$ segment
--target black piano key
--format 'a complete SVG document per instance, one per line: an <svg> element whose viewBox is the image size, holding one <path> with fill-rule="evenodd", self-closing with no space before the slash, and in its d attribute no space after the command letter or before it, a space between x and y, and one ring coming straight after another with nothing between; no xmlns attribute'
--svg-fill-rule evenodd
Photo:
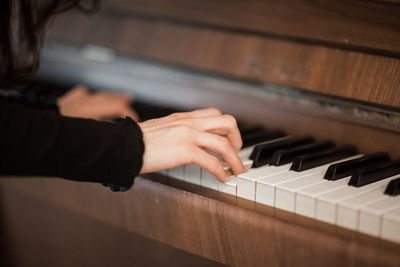
<svg viewBox="0 0 400 267"><path fill-rule="evenodd" d="M302 138L289 138L279 141L268 143L256 145L253 150L249 158L253 161L253 167L259 167L264 165L268 163L275 152L282 149L291 148L314 142L314 138L310 137L306 137Z"/></svg>
<svg viewBox="0 0 400 267"><path fill-rule="evenodd" d="M321 152L314 153L296 157L294 160L290 170L296 171L298 172L307 170L313 168L339 160L348 157L352 156L358 153L356 147L349 145Z"/></svg>
<svg viewBox="0 0 400 267"><path fill-rule="evenodd" d="M391 196L396 196L400 195L400 178L395 179L391 180L386 188L384 193Z"/></svg>
<svg viewBox="0 0 400 267"><path fill-rule="evenodd" d="M269 141L286 136L284 132L279 130L273 131L261 130L263 131L256 131L243 135L242 136L243 148L255 145L261 143Z"/></svg>
<svg viewBox="0 0 400 267"><path fill-rule="evenodd" d="M400 173L400 160L392 160L394 161L385 162L373 165L374 166L367 167L355 172L352 176L348 184L352 186L358 187L369 184Z"/></svg>
<svg viewBox="0 0 400 267"><path fill-rule="evenodd" d="M261 126L252 126L254 127L243 128L239 128L243 143L243 147L246 147L251 145L247 145L253 141L250 141L259 138L259 136L266 135L268 131L263 127Z"/></svg>
<svg viewBox="0 0 400 267"><path fill-rule="evenodd" d="M335 146L334 142L330 141L324 141L326 142L319 143L315 143L307 144L305 145L292 148L280 150L275 152L272 157L269 163L272 165L276 166L280 166L289 163L293 161L295 157L302 155L319 152L332 148Z"/></svg>
<svg viewBox="0 0 400 267"><path fill-rule="evenodd" d="M389 154L381 152L380 153L376 153L359 158L347 161L334 164L330 166L325 174L324 179L329 180L337 180L351 175L358 170L376 163L385 162L390 160Z"/></svg>

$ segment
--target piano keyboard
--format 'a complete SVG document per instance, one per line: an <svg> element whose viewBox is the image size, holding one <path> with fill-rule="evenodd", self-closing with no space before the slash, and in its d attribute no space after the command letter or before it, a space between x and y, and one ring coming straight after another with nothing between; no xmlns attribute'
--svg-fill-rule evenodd
<svg viewBox="0 0 400 267"><path fill-rule="evenodd" d="M238 154L248 172L235 176L230 176L226 183L221 183L212 175L205 170L195 165L186 165L160 172L170 177L277 208L378 237L400 243L400 160L391 160L386 153L377 153L370 155L365 155L358 153L356 148L350 145L338 147L331 141L317 142L311 137L298 138L287 136L282 131L268 131L260 127L241 130L244 146Z"/></svg>

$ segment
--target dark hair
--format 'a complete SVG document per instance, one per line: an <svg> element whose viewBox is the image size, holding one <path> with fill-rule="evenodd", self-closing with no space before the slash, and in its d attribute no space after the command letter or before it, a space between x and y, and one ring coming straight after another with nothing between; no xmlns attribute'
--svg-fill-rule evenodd
<svg viewBox="0 0 400 267"><path fill-rule="evenodd" d="M84 12L91 12L99 9L99 0L0 0L0 88L14 88L21 87L37 70L39 66L40 51L42 44L44 31L50 20L57 14L72 8L77 8Z"/></svg>

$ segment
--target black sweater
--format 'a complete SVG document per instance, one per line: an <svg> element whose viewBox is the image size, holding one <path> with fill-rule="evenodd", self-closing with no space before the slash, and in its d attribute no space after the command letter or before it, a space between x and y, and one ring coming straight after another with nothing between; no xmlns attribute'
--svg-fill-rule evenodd
<svg viewBox="0 0 400 267"><path fill-rule="evenodd" d="M87 181L120 186L124 189L132 186L134 178L141 170L144 147L142 133L138 125L128 117L114 122L105 122L87 119L65 117L51 111L36 109L17 102L4 99L0 99L0 176L6 176L40 176L59 177L79 181Z"/></svg>

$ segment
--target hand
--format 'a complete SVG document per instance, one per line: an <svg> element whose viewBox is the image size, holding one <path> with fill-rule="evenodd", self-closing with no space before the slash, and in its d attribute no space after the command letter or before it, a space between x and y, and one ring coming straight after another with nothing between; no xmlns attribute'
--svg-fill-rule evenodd
<svg viewBox="0 0 400 267"><path fill-rule="evenodd" d="M141 173L155 172L164 169L172 168L186 164L195 164L205 169L210 173L216 176L219 181L225 182L227 178L225 174L224 167L220 160L215 156L208 153L203 149L205 149L221 157L231 168L236 175L246 171L238 155L238 152L242 145L241 137L235 119L229 115L221 115L220 111L214 108L210 108L183 113L177 113L158 119L149 120L138 124L142 130L145 148Z"/></svg>
<svg viewBox="0 0 400 267"><path fill-rule="evenodd" d="M89 93L86 87L82 86L77 86L72 89L62 97L58 98L57 103L61 114L65 116L87 118L102 120L130 116L134 121L139 121L138 115L134 112L130 106L132 99L131 97L122 95L99 92L100 93Z"/></svg>

